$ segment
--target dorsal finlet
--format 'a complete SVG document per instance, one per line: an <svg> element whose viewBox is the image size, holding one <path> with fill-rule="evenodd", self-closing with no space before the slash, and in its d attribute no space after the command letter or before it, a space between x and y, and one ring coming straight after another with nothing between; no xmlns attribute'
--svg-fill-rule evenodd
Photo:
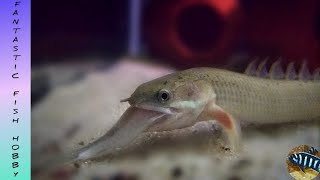
<svg viewBox="0 0 320 180"><path fill-rule="evenodd" d="M290 62L287 67L285 72L284 72L281 64L282 60L281 58L280 58L271 65L269 72L268 73L267 66L267 62L269 58L268 57L261 61L258 65L259 59L257 58L250 62L246 69L244 73L245 74L249 76L256 76L262 78L278 79L297 80L309 80L320 81L320 68L315 69L312 75L311 74L307 66L307 61L305 60L303 61L299 70L297 74L294 62Z"/></svg>
<svg viewBox="0 0 320 180"><path fill-rule="evenodd" d="M285 79L289 80L293 80L297 79L297 74L295 69L294 62L290 62L287 67L285 75Z"/></svg>
<svg viewBox="0 0 320 180"><path fill-rule="evenodd" d="M307 66L307 62L304 60L302 63L302 64L299 71L298 78L300 80L310 80L311 78L311 74Z"/></svg>
<svg viewBox="0 0 320 180"><path fill-rule="evenodd" d="M313 80L316 81L320 81L320 68L318 68L314 70L313 75Z"/></svg>
<svg viewBox="0 0 320 180"><path fill-rule="evenodd" d="M251 76L255 76L257 67L257 59L254 59L247 67L244 73L247 75Z"/></svg>
<svg viewBox="0 0 320 180"><path fill-rule="evenodd" d="M272 79L284 79L285 74L284 74L281 63L282 59L280 58L272 64L269 72L269 78Z"/></svg>
<svg viewBox="0 0 320 180"><path fill-rule="evenodd" d="M264 78L268 77L268 73L266 65L267 65L268 58L265 58L258 66L256 73L256 76L259 77Z"/></svg>

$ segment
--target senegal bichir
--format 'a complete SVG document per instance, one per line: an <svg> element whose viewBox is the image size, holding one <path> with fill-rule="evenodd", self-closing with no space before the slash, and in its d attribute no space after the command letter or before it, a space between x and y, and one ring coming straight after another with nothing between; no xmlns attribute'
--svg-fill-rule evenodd
<svg viewBox="0 0 320 180"><path fill-rule="evenodd" d="M241 124L249 123L258 124L276 124L294 122L309 120L320 120L320 92L319 69L315 70L312 76L308 72L305 64L302 65L298 74L296 74L292 62L288 67L284 74L281 70L280 62L275 62L271 67L268 73L264 61L257 66L254 62L249 65L244 74L213 68L195 68L173 73L145 83L137 87L130 97L122 100L121 102L127 102L131 105L121 117L119 121L102 137L71 155L64 156L69 160L73 161L90 159L113 152L117 149L128 145L139 135L145 132L158 132L184 128L189 127L200 121L216 120L221 126L227 135L231 148L236 151L241 148L241 137L240 128Z"/></svg>

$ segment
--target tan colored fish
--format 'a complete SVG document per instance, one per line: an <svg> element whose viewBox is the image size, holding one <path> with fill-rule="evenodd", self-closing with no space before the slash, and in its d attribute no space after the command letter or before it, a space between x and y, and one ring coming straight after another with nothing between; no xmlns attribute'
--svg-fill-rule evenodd
<svg viewBox="0 0 320 180"><path fill-rule="evenodd" d="M262 124L296 122L307 120L320 120L320 90L319 69L315 71L313 76L314 80L302 80L304 76L308 75L306 67L303 66L298 75L294 72L293 64L289 65L286 74L282 73L278 62L271 67L271 72L266 74L266 70L261 63L257 69L253 61L248 67L245 74L238 73L214 68L195 68L173 73L140 85L133 93L130 97L121 102L128 101L131 106L124 114L116 125L105 135L95 142L73 154L71 159L76 160L83 160L93 158L108 153L112 153L117 148L125 146L143 132L164 131L188 127L199 121L215 120L220 123L227 134L229 138L231 146L236 150L241 144L240 137L241 139L239 123L251 123ZM261 76L266 78L256 77Z"/></svg>

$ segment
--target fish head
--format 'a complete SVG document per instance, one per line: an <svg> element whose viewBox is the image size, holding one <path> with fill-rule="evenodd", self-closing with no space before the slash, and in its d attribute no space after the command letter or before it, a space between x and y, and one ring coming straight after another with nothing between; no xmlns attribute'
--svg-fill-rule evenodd
<svg viewBox="0 0 320 180"><path fill-rule="evenodd" d="M162 118L161 121L157 121L148 128L147 131L162 131L182 128L190 126L196 122L197 118L204 108L212 96L212 88L208 82L189 72L182 71L180 72L174 73L145 83L139 86L127 100L131 106L141 109L163 113L166 118Z"/></svg>
<svg viewBox="0 0 320 180"><path fill-rule="evenodd" d="M131 106L125 111L117 122L108 132L97 140L81 150L76 158L79 160L89 159L100 155L114 152L115 150L126 146L132 142L136 137L145 132L159 132L188 127L193 125L213 95L213 90L208 82L191 71L180 71L145 83L137 87L130 97L120 101L124 102L128 101Z"/></svg>
<svg viewBox="0 0 320 180"><path fill-rule="evenodd" d="M288 159L291 163L298 164L298 155L295 153L294 153L290 155L289 154Z"/></svg>

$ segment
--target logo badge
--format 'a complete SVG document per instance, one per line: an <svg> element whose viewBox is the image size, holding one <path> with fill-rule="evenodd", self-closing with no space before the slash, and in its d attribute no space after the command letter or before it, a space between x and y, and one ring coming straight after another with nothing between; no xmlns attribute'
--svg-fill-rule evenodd
<svg viewBox="0 0 320 180"><path fill-rule="evenodd" d="M313 147L306 145L302 145L292 149L289 153L287 157L286 164L287 162L287 168L289 173L294 179L301 180L309 180L313 179L318 176L320 169L320 154L318 150Z"/></svg>

